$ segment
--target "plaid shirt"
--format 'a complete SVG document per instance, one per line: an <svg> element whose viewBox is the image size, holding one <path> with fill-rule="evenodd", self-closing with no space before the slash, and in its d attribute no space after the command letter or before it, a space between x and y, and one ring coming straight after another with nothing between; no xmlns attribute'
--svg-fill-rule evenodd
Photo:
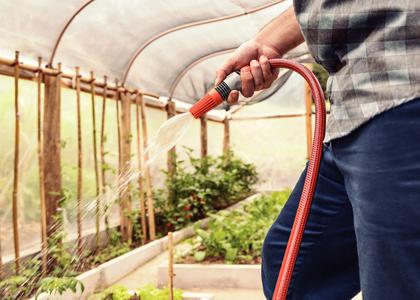
<svg viewBox="0 0 420 300"><path fill-rule="evenodd" d="M327 94L332 102L331 111L328 121L325 141L345 136L373 117L385 111L414 99L420 96L420 0L294 0L296 14L310 51L316 61L325 67L330 74L327 86Z"/></svg>

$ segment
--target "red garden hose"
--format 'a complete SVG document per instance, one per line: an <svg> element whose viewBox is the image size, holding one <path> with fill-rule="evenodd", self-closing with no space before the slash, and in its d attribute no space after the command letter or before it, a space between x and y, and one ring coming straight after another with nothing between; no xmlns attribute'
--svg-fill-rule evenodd
<svg viewBox="0 0 420 300"><path fill-rule="evenodd" d="M315 128L313 144L302 193L291 232L283 259L272 300L286 300L287 295L293 272L306 225L315 191L322 155L323 141L325 133L326 116L325 101L322 89L315 75L307 68L303 65L289 60L281 59L272 59L268 60L273 68L285 68L290 69L300 74L307 82L311 90L315 105ZM240 90L240 77L237 72L231 74L220 84L203 97L201 100L191 107L190 111L195 118L198 118L221 103L226 99L232 89Z"/></svg>

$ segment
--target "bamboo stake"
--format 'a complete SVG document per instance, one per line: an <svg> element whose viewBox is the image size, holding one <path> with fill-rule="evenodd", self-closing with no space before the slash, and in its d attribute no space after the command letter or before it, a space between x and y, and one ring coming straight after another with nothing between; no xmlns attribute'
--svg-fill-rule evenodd
<svg viewBox="0 0 420 300"><path fill-rule="evenodd" d="M229 119L226 117L225 116L224 123L224 131L223 148L223 152L226 153L229 151L230 145L230 128Z"/></svg>
<svg viewBox="0 0 420 300"><path fill-rule="evenodd" d="M135 96L136 102L136 135L137 147L138 169L141 174L138 179L138 187L140 203L139 204L141 217L142 237L142 243L145 244L147 237L146 213L145 206L144 192L143 181L144 169L143 171L142 154L143 152L140 135L140 97L138 91Z"/></svg>
<svg viewBox="0 0 420 300"><path fill-rule="evenodd" d="M149 236L150 240L155 240L155 225L154 206L153 201L151 181L150 170L149 166L146 163L148 159L148 154L145 152L143 164L144 165L146 189L147 203L148 216L149 232ZM148 141L147 124L144 99L142 95L140 95L141 113L141 118L143 133L143 139L144 149L147 149L148 145Z"/></svg>
<svg viewBox="0 0 420 300"><path fill-rule="evenodd" d="M77 234L78 232L77 241L77 251L78 255L82 255L82 199L83 183L82 178L83 172L82 174L83 160L82 138L81 121L81 105L80 100L81 102L80 96L81 98L80 91L80 71L79 67L76 67L76 91L77 113L77 129L78 151L78 155L77 178Z"/></svg>
<svg viewBox="0 0 420 300"><path fill-rule="evenodd" d="M105 125L106 109L107 87L107 76L105 76L104 79L104 84L102 96L102 109L101 122L100 145L101 165L101 169L102 195L106 195L106 174L105 147ZM104 211L105 216L104 218L107 236L109 237L109 218L107 212ZM108 203L104 204L108 206Z"/></svg>
<svg viewBox="0 0 420 300"><path fill-rule="evenodd" d="M45 276L47 271L47 256L48 252L47 247L47 230L46 209L45 196L44 181L43 152L42 129L41 125L42 115L42 103L41 94L42 76L42 72L41 68L42 60L40 56L38 59L38 64L40 68L38 73L37 84L37 131L38 153L39 177L40 202L41 218L41 249L42 271L42 275Z"/></svg>
<svg viewBox="0 0 420 300"><path fill-rule="evenodd" d="M305 105L306 115L305 113L306 127L307 155L307 159L311 159L310 158L312 147L312 101L313 103L311 90L307 82L305 82ZM310 70L312 69L311 65L306 65Z"/></svg>
<svg viewBox="0 0 420 300"><path fill-rule="evenodd" d="M91 96L92 118L92 124L93 132L92 130L94 163L95 177L96 204L95 211L95 230L96 228L95 237L95 248L98 249L99 247L100 222L100 188L99 175L98 164L97 149L96 126L96 119L95 96L95 87L94 83L95 81L94 72L92 71L90 72L91 78Z"/></svg>
<svg viewBox="0 0 420 300"><path fill-rule="evenodd" d="M115 95L116 108L117 128L118 150L118 167L117 176L118 186L120 187L121 182L122 162L122 153L121 136L120 115L120 99L118 89L118 80L115 80L115 84L117 88ZM119 197L120 217L120 232L124 234L125 227L125 223L123 203L121 197L121 193L119 193Z"/></svg>
<svg viewBox="0 0 420 300"><path fill-rule="evenodd" d="M173 288L174 288L173 284L174 272L173 268L174 260L173 241L173 236L172 232L169 232L168 235L168 262L169 260L168 267L168 283L169 295L169 299L172 300L174 299Z"/></svg>
<svg viewBox="0 0 420 300"><path fill-rule="evenodd" d="M19 234L18 221L18 200L19 178L19 157L20 135L20 122L19 99L19 53L17 50L15 53L15 67L14 86L15 94L14 92L15 106L15 139L14 162L14 173L13 190L12 199L13 229L14 239L15 261L15 270L17 276L20 270L20 265L19 261L20 257Z"/></svg>
<svg viewBox="0 0 420 300"><path fill-rule="evenodd" d="M201 131L200 132L201 150L201 158L205 158L208 154L208 134L207 129L208 131L207 124L207 119L206 115L205 115L200 118Z"/></svg>
<svg viewBox="0 0 420 300"><path fill-rule="evenodd" d="M176 154L176 147L174 146L168 151L167 156L167 164L168 176L172 178L176 171L176 162L175 158ZM166 107L167 113L167 118L169 119L176 115L176 113L175 102L174 102L170 100L167 103Z"/></svg>
<svg viewBox="0 0 420 300"><path fill-rule="evenodd" d="M119 102L119 97L118 90L115 94L116 109L117 125L117 129L118 147L118 170L117 175L118 173L118 178L120 177L121 167L121 138L120 121ZM116 86L118 86L118 80L115 81Z"/></svg>

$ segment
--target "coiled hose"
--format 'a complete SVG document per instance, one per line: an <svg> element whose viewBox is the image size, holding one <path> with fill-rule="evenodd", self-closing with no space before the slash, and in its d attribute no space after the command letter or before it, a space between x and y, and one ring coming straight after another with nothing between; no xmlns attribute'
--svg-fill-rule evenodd
<svg viewBox="0 0 420 300"><path fill-rule="evenodd" d="M315 105L315 126L313 144L303 188L300 200L283 259L272 300L286 300L287 295L296 261L305 229L315 191L322 155L323 142L325 134L326 115L325 100L323 92L319 82L313 73L302 64L290 60L282 59L271 59L269 61L272 68L286 68L294 71L298 73L306 80L310 87ZM240 76L238 72L234 72L227 77L224 81L213 89L194 105L190 109L191 114L197 119L226 100L231 90L240 90Z"/></svg>

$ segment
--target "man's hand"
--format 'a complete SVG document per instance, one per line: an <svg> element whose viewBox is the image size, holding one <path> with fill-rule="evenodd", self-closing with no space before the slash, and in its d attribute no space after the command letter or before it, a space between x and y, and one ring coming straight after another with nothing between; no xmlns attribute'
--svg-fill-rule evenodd
<svg viewBox="0 0 420 300"><path fill-rule="evenodd" d="M251 97L254 93L256 91L268 88L277 77L278 73L277 69L271 69L268 59L281 57L281 54L275 49L271 47L263 45L253 39L243 44L237 49L234 52L217 71L215 84L217 85L224 80L226 76L236 70L241 70L241 76L242 86L241 93L246 97ZM228 102L232 104L238 101L239 92L234 90L229 94Z"/></svg>
<svg viewBox="0 0 420 300"><path fill-rule="evenodd" d="M304 39L300 30L295 14L293 5L269 23L259 32L255 38L241 45L227 60L223 65L219 67L216 73L216 85L223 81L226 76L236 70L241 70L241 76L242 86L241 93L246 97L250 97L257 91L269 87L276 78L278 74L278 70L272 70L267 59L279 58L285 53L302 43ZM232 91L229 96L228 101L231 104L237 102L239 95L239 91Z"/></svg>

